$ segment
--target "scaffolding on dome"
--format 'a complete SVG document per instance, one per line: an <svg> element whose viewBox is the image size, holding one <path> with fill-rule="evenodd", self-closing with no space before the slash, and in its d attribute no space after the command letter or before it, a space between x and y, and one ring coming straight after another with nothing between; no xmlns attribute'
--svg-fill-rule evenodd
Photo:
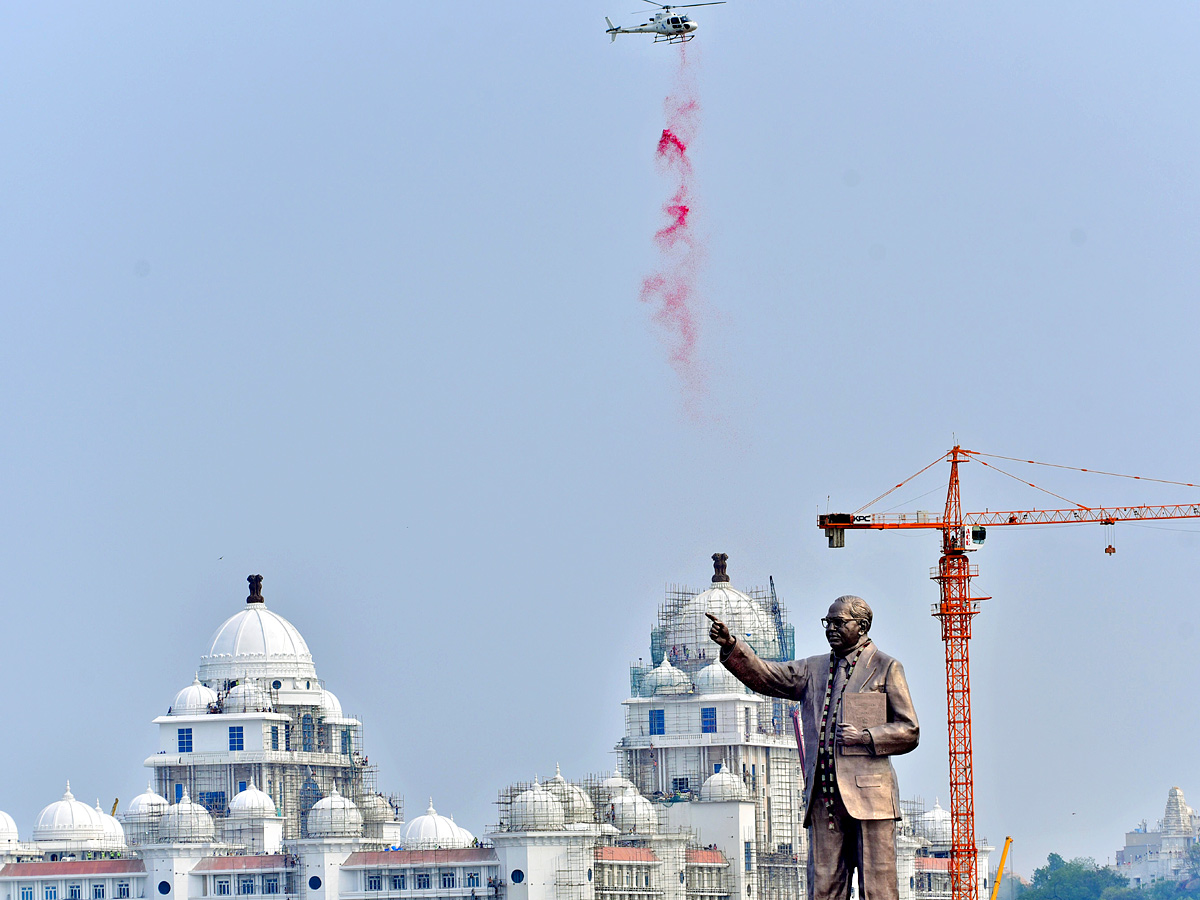
<svg viewBox="0 0 1200 900"><path fill-rule="evenodd" d="M659 608L656 625L651 632L651 667L657 667L667 658L674 667L684 670L690 675L718 659L717 648L708 637L709 621L704 616L693 616L690 622L685 614L689 605L702 592L683 585L671 584L666 587L664 600ZM764 636L748 635L748 642L763 658L782 661L794 658L795 643L793 626L788 624L787 607L778 597L773 588L760 586L740 591L758 606L771 624L772 633ZM667 644L667 633L672 635L671 644Z"/></svg>

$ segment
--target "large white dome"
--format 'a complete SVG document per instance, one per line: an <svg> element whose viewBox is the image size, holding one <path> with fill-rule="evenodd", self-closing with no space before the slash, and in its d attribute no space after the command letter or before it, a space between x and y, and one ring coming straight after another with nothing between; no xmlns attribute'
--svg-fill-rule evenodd
<svg viewBox="0 0 1200 900"><path fill-rule="evenodd" d="M200 675L204 681L213 683L246 678L291 678L316 679L316 672L308 646L299 632L289 621L267 608L263 601L247 602L246 607L225 621L213 635L208 653L201 657Z"/></svg>
<svg viewBox="0 0 1200 900"><path fill-rule="evenodd" d="M159 837L166 842L205 842L214 840L215 827L212 817L204 807L190 800L188 793L185 789L179 802L169 807L160 820Z"/></svg>
<svg viewBox="0 0 1200 900"><path fill-rule="evenodd" d="M197 674L192 684L184 688L177 693L171 705L170 711L172 715L202 715L208 713L209 705L217 702L218 696L215 691L201 683Z"/></svg>
<svg viewBox="0 0 1200 900"><path fill-rule="evenodd" d="M681 610L664 622L663 635L664 648L669 652L676 647L681 655L686 647L689 655L694 657L701 648L714 657L719 650L708 638L711 622L704 613L711 613L726 624L732 633L747 640L761 657L778 658L782 653L770 610L746 594L733 588L727 583L716 583L684 604Z"/></svg>
<svg viewBox="0 0 1200 900"><path fill-rule="evenodd" d="M18 829L15 820L6 812L0 810L0 844L15 843L19 841Z"/></svg>
<svg viewBox="0 0 1200 900"><path fill-rule="evenodd" d="M437 814L430 797L429 807L424 815L414 818L406 824L402 833L401 844L405 850L451 849L461 849L470 847L475 837L459 826L450 818Z"/></svg>
<svg viewBox="0 0 1200 900"><path fill-rule="evenodd" d="M33 832L33 841L98 841L104 838L104 828L103 823L96 811L83 802L76 800L70 790L69 780L62 798L50 804L42 810L36 821Z"/></svg>
<svg viewBox="0 0 1200 900"><path fill-rule="evenodd" d="M362 835L363 825L363 818L359 810L350 799L339 794L336 788L331 791L330 795L318 801L309 812L307 818L307 829L309 837L358 837Z"/></svg>

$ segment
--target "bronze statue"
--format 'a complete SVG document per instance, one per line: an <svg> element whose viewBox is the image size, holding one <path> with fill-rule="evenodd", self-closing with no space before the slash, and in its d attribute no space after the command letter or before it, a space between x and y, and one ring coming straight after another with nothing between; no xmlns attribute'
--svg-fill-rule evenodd
<svg viewBox="0 0 1200 900"><path fill-rule="evenodd" d="M740 681L761 694L799 701L803 736L801 748L805 779L805 824L809 835L808 900L849 900L854 869L858 872L858 895L861 900L899 900L893 828L901 815L896 776L888 756L910 752L918 745L919 727L901 664L875 647L869 636L873 612L863 599L848 595L835 599L822 623L832 653L783 663L762 661L747 644L711 613L710 638L721 646L720 660Z"/></svg>
<svg viewBox="0 0 1200 900"><path fill-rule="evenodd" d="M250 586L250 594L247 599L247 602L265 602L261 590L262 589L263 575L252 575L248 576L247 580Z"/></svg>

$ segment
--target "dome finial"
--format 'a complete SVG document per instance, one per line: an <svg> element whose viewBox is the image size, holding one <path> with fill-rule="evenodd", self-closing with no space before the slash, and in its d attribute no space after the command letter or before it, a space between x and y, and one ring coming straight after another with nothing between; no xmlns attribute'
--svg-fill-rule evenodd
<svg viewBox="0 0 1200 900"><path fill-rule="evenodd" d="M726 572L728 554L724 553L714 553L712 557L714 568L714 574L712 577L712 584L729 583L730 579Z"/></svg>
<svg viewBox="0 0 1200 900"><path fill-rule="evenodd" d="M69 779L67 779L63 799L74 799L73 795L71 792Z"/></svg>
<svg viewBox="0 0 1200 900"><path fill-rule="evenodd" d="M247 603L265 603L264 599L262 595L262 587L263 575L251 575L246 578L250 586L250 594L247 598Z"/></svg>

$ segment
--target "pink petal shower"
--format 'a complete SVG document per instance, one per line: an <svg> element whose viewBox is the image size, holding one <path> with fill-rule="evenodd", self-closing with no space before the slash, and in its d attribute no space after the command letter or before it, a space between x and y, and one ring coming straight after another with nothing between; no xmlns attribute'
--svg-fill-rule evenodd
<svg viewBox="0 0 1200 900"><path fill-rule="evenodd" d="M666 222L653 236L660 253L657 271L643 279L639 299L654 309L654 319L665 331L669 347L669 362L683 382L688 405L704 394L704 373L697 356L700 326L697 308L697 273L703 254L700 238L693 226L695 207L695 187L689 150L698 130L700 108L686 54L681 46L679 68L674 87L664 103L666 122L656 147L656 163L660 172L674 180L673 191L662 207Z"/></svg>

